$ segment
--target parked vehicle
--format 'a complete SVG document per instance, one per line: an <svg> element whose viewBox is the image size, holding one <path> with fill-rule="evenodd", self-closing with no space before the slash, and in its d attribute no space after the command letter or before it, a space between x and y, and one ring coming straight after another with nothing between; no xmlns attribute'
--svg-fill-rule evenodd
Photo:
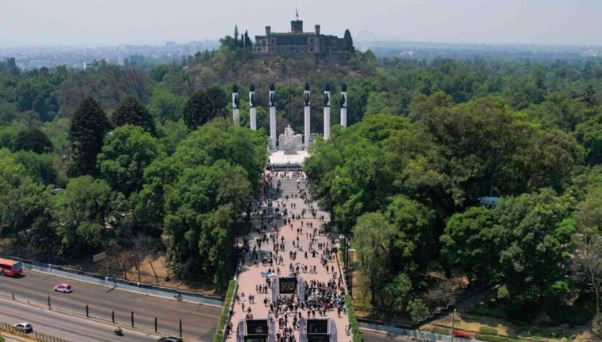
<svg viewBox="0 0 602 342"><path fill-rule="evenodd" d="M0 274L4 275L5 276L17 277L21 275L22 273L22 267L21 262L16 261L7 259L4 259L0 258Z"/></svg>
<svg viewBox="0 0 602 342"><path fill-rule="evenodd" d="M159 342L183 342L183 339L178 337L170 336L168 337L162 337L157 340Z"/></svg>
<svg viewBox="0 0 602 342"><path fill-rule="evenodd" d="M55 292L70 293L73 291L72 286L66 283L62 283L55 286L54 289Z"/></svg>
<svg viewBox="0 0 602 342"><path fill-rule="evenodd" d="M19 322L21 323L17 323L13 324L13 327L20 332L29 333L33 332L33 328L31 324L32 323L26 322Z"/></svg>

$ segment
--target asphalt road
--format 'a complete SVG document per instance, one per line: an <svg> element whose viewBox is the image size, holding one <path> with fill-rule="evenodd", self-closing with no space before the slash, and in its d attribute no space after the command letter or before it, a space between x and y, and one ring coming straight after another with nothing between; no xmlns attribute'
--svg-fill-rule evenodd
<svg viewBox="0 0 602 342"><path fill-rule="evenodd" d="M26 321L31 323L35 332L41 333L71 341L118 341L121 337L116 336L113 331L115 327L110 324L78 317L71 315L58 313L47 309L3 299L0 299L0 321L11 324ZM158 337L136 331L127 329L123 329L124 335L123 337L124 341L156 341Z"/></svg>
<svg viewBox="0 0 602 342"><path fill-rule="evenodd" d="M154 331L154 317L158 318L158 332L163 335L177 335L179 331L179 321L182 320L183 336L192 340L209 341L213 339L218 318L221 311L221 307L206 305L201 305L139 294L59 277L49 274L25 269L25 276L18 278L0 277L0 296L9 299L13 293L16 300L22 302L32 301L46 306L48 296L50 296L51 307L83 315L88 304L89 316L111 322L111 312L115 310L115 319L117 323L130 325L131 321L131 312L134 312L135 328L147 331ZM52 290L55 285L64 282L71 284L74 290L71 294L56 293Z"/></svg>

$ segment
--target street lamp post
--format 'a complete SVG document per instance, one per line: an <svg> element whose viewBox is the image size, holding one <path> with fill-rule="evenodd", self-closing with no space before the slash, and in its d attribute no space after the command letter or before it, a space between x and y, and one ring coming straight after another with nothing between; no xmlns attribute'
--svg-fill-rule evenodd
<svg viewBox="0 0 602 342"><path fill-rule="evenodd" d="M451 337L451 342L454 342L454 338L455 322L455 317L456 309L455 307L452 313L452 320Z"/></svg>

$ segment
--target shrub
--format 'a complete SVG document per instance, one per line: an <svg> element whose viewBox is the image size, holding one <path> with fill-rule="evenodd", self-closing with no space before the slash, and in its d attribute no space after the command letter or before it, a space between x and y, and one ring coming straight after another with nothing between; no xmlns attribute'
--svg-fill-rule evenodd
<svg viewBox="0 0 602 342"><path fill-rule="evenodd" d="M236 287L236 280L231 280L229 283L224 302L224 304L218 323L215 336L213 342L222 342L223 338L224 329L229 319L229 313L230 309L233 299L234 295L234 291Z"/></svg>
<svg viewBox="0 0 602 342"><path fill-rule="evenodd" d="M347 314L349 318L349 323L351 330L353 338L353 342L360 342L363 340L360 334L357 319L354 313L352 303L352 299L350 295L346 295L345 298L345 302L347 310Z"/></svg>
<svg viewBox="0 0 602 342"><path fill-rule="evenodd" d="M491 335L497 335L497 329L495 328L490 327L486 326L481 326L479 330L479 333Z"/></svg>
<svg viewBox="0 0 602 342"><path fill-rule="evenodd" d="M506 319L507 317L505 313L501 308L493 307L489 307L482 305L477 305L473 307L472 307L465 312L469 314L490 317L500 319Z"/></svg>
<svg viewBox="0 0 602 342"><path fill-rule="evenodd" d="M435 326L432 331L433 333L441 335L450 335L450 328L440 327L439 326Z"/></svg>
<svg viewBox="0 0 602 342"><path fill-rule="evenodd" d="M553 325L559 325L564 324L575 325L580 326L585 325L593 318L594 314L593 310L589 310L588 308L577 306L559 306L554 308L548 312L552 321Z"/></svg>
<svg viewBox="0 0 602 342"><path fill-rule="evenodd" d="M513 337L499 336L494 336L492 335L484 334L478 333L480 334L476 334L475 338L482 341L493 342L528 342L528 341L520 339L512 338Z"/></svg>

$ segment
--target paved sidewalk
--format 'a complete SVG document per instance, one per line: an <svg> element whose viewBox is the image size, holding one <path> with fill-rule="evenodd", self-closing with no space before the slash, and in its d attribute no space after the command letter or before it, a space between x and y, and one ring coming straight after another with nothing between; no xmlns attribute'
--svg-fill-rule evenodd
<svg viewBox="0 0 602 342"><path fill-rule="evenodd" d="M275 323L277 335L276 341L299 341L299 332L294 324L299 317L314 319L333 319L336 325L337 341L351 341L351 336L346 334L348 327L348 318L344 309L344 294L337 262L331 249L332 245L323 231L323 225L328 221L328 214L318 210L317 204L310 199L306 189L306 178L302 172L280 172L267 173L266 178L271 186L268 192L269 196L262 201L262 207L256 211L257 228L254 234L249 238L238 278L238 289L235 299L234 311L231 317L230 325L231 329L226 341L236 341L236 332L239 322L249 317L256 320L272 318ZM296 295L279 295L280 303L272 303L272 292L266 277L270 272L281 277L299 274L306 286L306 298L301 304ZM275 218L270 220L270 211Z"/></svg>

